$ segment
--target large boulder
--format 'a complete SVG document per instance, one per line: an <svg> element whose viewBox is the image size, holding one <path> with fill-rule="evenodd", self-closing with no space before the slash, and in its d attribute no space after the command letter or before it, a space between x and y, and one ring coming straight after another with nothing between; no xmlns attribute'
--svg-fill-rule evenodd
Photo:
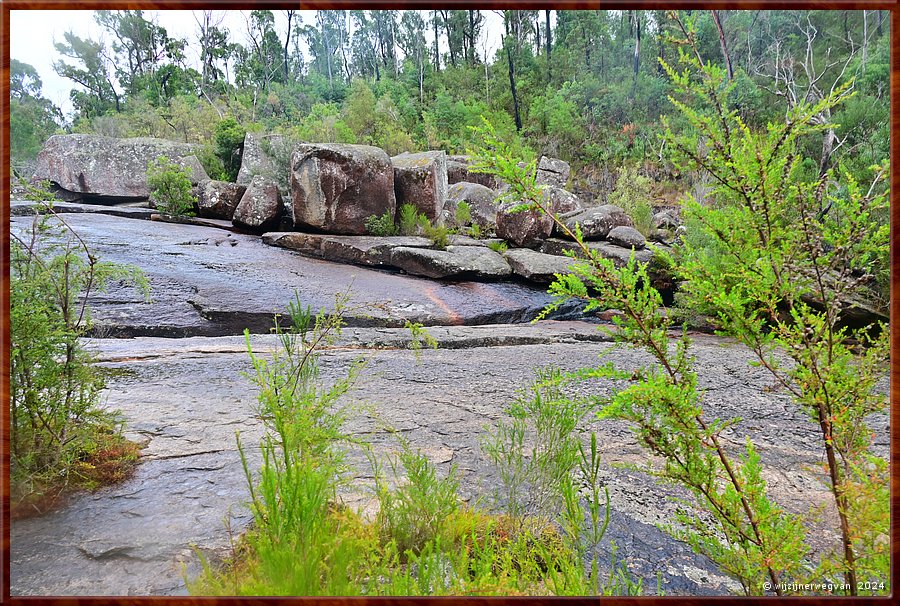
<svg viewBox="0 0 900 606"><path fill-rule="evenodd" d="M296 139L283 135L271 134L246 133L244 141L240 167L236 180L238 184L249 185L255 175L264 175L277 183L283 197L289 197L290 162L293 151L301 142Z"/></svg>
<svg viewBox="0 0 900 606"><path fill-rule="evenodd" d="M542 192L543 200L549 203L549 207L552 212L560 215L583 210L583 205L580 199L574 194L559 187L551 186L546 186Z"/></svg>
<svg viewBox="0 0 900 606"><path fill-rule="evenodd" d="M675 230L681 223L676 209L670 209L665 209L655 214L654 213L652 224L654 228L659 229Z"/></svg>
<svg viewBox="0 0 900 606"><path fill-rule="evenodd" d="M197 197L198 213L200 217L231 220L238 205L247 188L243 185L223 181L211 180L205 180L197 186Z"/></svg>
<svg viewBox="0 0 900 606"><path fill-rule="evenodd" d="M380 148L362 145L332 144L301 144L293 154L291 164L292 221L296 227L310 227L336 234L359 235L367 233L365 222L371 216L381 216L387 213L393 218L395 212L394 169L389 156Z"/></svg>
<svg viewBox="0 0 900 606"><path fill-rule="evenodd" d="M253 177L235 211L232 220L235 225L246 227L256 230L266 229L277 225L281 217L282 205L282 200L279 188L274 181L263 175L258 175Z"/></svg>
<svg viewBox="0 0 900 606"><path fill-rule="evenodd" d="M452 185L456 183L463 182L476 183L495 190L501 185L493 175L483 173L469 172L469 157L465 155L448 156L447 167L448 184Z"/></svg>
<svg viewBox="0 0 900 606"><path fill-rule="evenodd" d="M574 262L571 258L547 254L524 248L512 248L503 253L506 260L514 273L528 280L544 284L553 282L556 278L556 274L563 274L568 273L568 267Z"/></svg>
<svg viewBox="0 0 900 606"><path fill-rule="evenodd" d="M618 206L608 204L602 206L585 209L584 211L566 217L563 221L567 228L574 232L576 223L580 226L583 239L588 240L597 240L606 238L611 229L620 226L634 227L633 220Z"/></svg>
<svg viewBox="0 0 900 606"><path fill-rule="evenodd" d="M405 247L398 247L391 250L390 264L411 274L436 279L456 277L484 278L493 279L510 275L512 270L500 254L486 247L474 246L451 246L445 250Z"/></svg>
<svg viewBox="0 0 900 606"><path fill-rule="evenodd" d="M569 178L571 171L570 165L566 162L562 160L546 156L542 156L539 161L537 168L536 181L539 184L543 184L559 188L564 188Z"/></svg>
<svg viewBox="0 0 900 606"><path fill-rule="evenodd" d="M447 157L445 151L430 151L414 154L405 153L391 158L394 169L394 188L397 206L405 204L412 204L431 221L436 221L440 216L447 198L448 183L447 178Z"/></svg>
<svg viewBox="0 0 900 606"><path fill-rule="evenodd" d="M521 206L520 202L505 203L498 209L496 217L496 230L497 236L512 243L518 247L531 248L538 245L551 235L554 223L552 218L539 209L531 210L521 210L517 212L512 212L516 206Z"/></svg>
<svg viewBox="0 0 900 606"><path fill-rule="evenodd" d="M611 229L607 235L607 240L611 243L626 248L641 249L645 247L646 241L645 237L634 227L624 226L618 226Z"/></svg>
<svg viewBox="0 0 900 606"><path fill-rule="evenodd" d="M267 244L296 251L305 256L336 262L370 266L379 266L390 265L391 250L398 247L418 247L425 248L433 245L429 239L416 236L395 236L387 237L365 236L348 236L294 232L275 232L262 235L262 241Z"/></svg>
<svg viewBox="0 0 900 606"><path fill-rule="evenodd" d="M146 173L149 164L160 156L164 156L188 169L193 185L209 179L196 154L198 146L161 139L149 138L135 138L123 139L94 135L73 134L50 136L37 158L34 180L48 180L58 187L62 198L72 201L84 200L102 202L147 200L150 194Z"/></svg>
<svg viewBox="0 0 900 606"><path fill-rule="evenodd" d="M623 247L607 242L588 241L584 243L588 249L598 252L604 258L612 259L617 267L624 266L629 260L630 256L634 254L636 261L646 264L650 262L653 256L652 250L645 248L638 250ZM570 241L554 238L549 238L540 244L539 251L546 254L564 256L566 251L574 251L579 258L587 257L576 243Z"/></svg>
<svg viewBox="0 0 900 606"><path fill-rule="evenodd" d="M447 196L446 209L453 215L459 203L464 202L469 205L473 223L477 224L484 229L494 229L496 222L497 207L494 202L495 198L494 191L483 185L466 182L460 182L449 186Z"/></svg>

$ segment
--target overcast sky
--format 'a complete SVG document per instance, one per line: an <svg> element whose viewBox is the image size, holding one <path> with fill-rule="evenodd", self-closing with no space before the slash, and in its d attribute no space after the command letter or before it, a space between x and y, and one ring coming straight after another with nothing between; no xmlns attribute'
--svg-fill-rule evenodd
<svg viewBox="0 0 900 606"><path fill-rule="evenodd" d="M62 41L65 31L71 31L79 37L105 41L109 46L109 35L93 21L93 11L73 10L39 11L11 10L10 15L10 57L35 67L43 83L43 95L61 108L67 115L73 110L68 95L73 86L72 82L57 75L52 68L53 62L62 58L54 47L54 42ZM198 49L195 42L197 27L192 11L145 11L145 17L152 20L165 28L170 36L188 40L187 59L190 65L199 67ZM482 39L477 45L480 51L486 41L490 58L499 45L502 35L502 22L499 16L489 11L483 11L487 20ZM223 26L231 32L232 40L242 43L246 42L246 19L251 11L217 11L224 14ZM286 27L286 18L283 11L273 11L275 15L276 29L283 40ZM299 11L302 21L311 25L314 21L314 11Z"/></svg>

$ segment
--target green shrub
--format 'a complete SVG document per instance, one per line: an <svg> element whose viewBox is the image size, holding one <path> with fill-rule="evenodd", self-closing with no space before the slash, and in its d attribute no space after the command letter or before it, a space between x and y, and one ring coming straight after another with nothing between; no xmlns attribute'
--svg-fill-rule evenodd
<svg viewBox="0 0 900 606"><path fill-rule="evenodd" d="M226 172L225 167L220 157L216 155L215 151L211 145L203 145L197 155L198 159L206 172L210 179L222 181L228 180L228 176Z"/></svg>
<svg viewBox="0 0 900 606"><path fill-rule="evenodd" d="M26 505L39 510L52 503L55 495L66 488L93 487L98 484L123 479L137 458L137 447L121 436L121 419L117 413L104 410L99 402L105 379L81 340L90 328L89 296L105 289L110 282L122 280L136 285L147 294L148 283L138 268L99 261L59 215L48 205L35 218L30 234L23 237L12 232L10 251L10 470L12 504L15 509Z"/></svg>
<svg viewBox="0 0 900 606"><path fill-rule="evenodd" d="M470 224L472 220L471 208L469 204L463 201L457 204L454 214L454 218L455 222L458 227L464 227Z"/></svg>
<svg viewBox="0 0 900 606"><path fill-rule="evenodd" d="M622 167L617 180L615 188L608 196L608 203L616 205L624 209L633 220L636 229L647 238L653 229L653 208L650 203L651 195L651 182L649 178L640 174L636 164L629 164Z"/></svg>
<svg viewBox="0 0 900 606"><path fill-rule="evenodd" d="M715 311L720 328L746 345L762 367L788 392L821 432L825 466L839 521L834 549L820 552L812 569L802 516L787 512L770 498L758 452L749 438L740 453L723 443L720 433L736 420L706 417L686 331L672 344L673 318L659 313L662 300L643 265L632 259L622 268L589 248L556 217L556 225L574 239L584 259L550 286L555 301L544 314L571 299L588 301L585 311L613 308L624 312L615 318L617 340L646 349L656 364L637 370L619 370L611 363L567 374L565 380L604 379L631 382L604 401L601 417L629 421L642 445L664 462L656 474L687 489L701 514L683 510L676 515L680 526L666 529L738 579L746 595L785 594L792 583L826 583L854 596L859 592L858 578L879 578L877 593L890 591L886 540L889 524L886 463L870 453L873 436L866 428L866 417L885 410L886 398L874 391L888 351L887 330L877 325L855 330L841 326L841 312L860 286L874 279L872 270L888 251L888 226L878 220L887 200L876 187L888 170L878 165L867 193L848 173L834 190L835 171L808 183L801 179L798 139L820 130L815 117L832 109L848 95L848 85L837 88L817 104L796 106L783 124L771 124L762 132L751 131L728 106L732 89L721 68L700 61L695 54L679 53L685 71L677 71L662 62L683 101L672 99L690 127L676 134L665 120L667 146L680 169L710 171L715 179L716 208L706 207L688 198L684 210L705 233L700 249L688 243L675 266L690 304ZM527 171L516 167L515 157L490 158L501 146L488 130L479 160L491 174L505 174L527 185ZM507 455L501 449L513 485L525 485L523 470L534 464ZM523 443L524 425L512 423L504 442ZM524 197L527 202L550 214L538 197ZM776 353L792 359L785 365Z"/></svg>
<svg viewBox="0 0 900 606"><path fill-rule="evenodd" d="M416 234L419 228L420 222L420 217L425 217L419 214L416 206L407 203L400 206L398 219L399 233L405 236L411 236Z"/></svg>
<svg viewBox="0 0 900 606"><path fill-rule="evenodd" d="M190 170L170 160L164 156L160 156L150 163L147 170L147 177L151 200L157 209L165 213L181 216L193 216L196 199L191 192L192 187L190 178L191 174Z"/></svg>
<svg viewBox="0 0 900 606"><path fill-rule="evenodd" d="M706 236L684 245L678 268L687 305L713 310L720 329L748 346L760 366L786 390L818 430L830 489L839 521L836 529L840 542L820 556L813 578L846 585L846 594L858 595L860 579L889 579L886 551L873 538L888 533L889 521L884 504L860 510L851 505L859 499L886 498L887 476L857 472L873 469L872 435L865 425L868 415L886 410L887 399L875 391L889 350L887 329L879 324L853 329L843 325L844 310L874 278L878 267L889 254L889 226L883 216L888 200L878 183L889 173L886 166L872 166L872 183L866 188L847 172L831 169L823 175L803 173L803 138L821 133L820 116L831 112L852 94L850 81L836 87L819 102L797 104L781 123L773 123L760 133L747 128L730 106L733 90L721 70L685 53L682 72L663 64L684 101L673 101L691 127L676 133L665 120L666 140L678 165L689 170L707 170L713 178L716 206L704 206L689 197L683 203L687 216ZM759 591L759 578L748 584L753 592ZM782 353L792 363L781 363L775 353ZM809 547L794 547L798 558ZM700 140L707 151L699 156ZM698 543L709 551L709 542Z"/></svg>
<svg viewBox="0 0 900 606"><path fill-rule="evenodd" d="M433 225L424 215L420 215L420 223L424 236L431 240L433 247L440 249L445 249L449 242L450 229L442 225Z"/></svg>
<svg viewBox="0 0 900 606"><path fill-rule="evenodd" d="M552 425L539 433L552 450L535 469L554 470L539 477L555 486L556 503L547 508L562 512L556 524L548 519L513 519L509 514L493 514L461 503L454 468L443 476L431 461L402 439L399 456L390 460L391 478L387 477L370 447L363 443L372 467L379 513L369 522L336 501L339 487L345 486L347 447L361 442L343 430L348 410L339 403L361 370L361 362L352 366L347 375L326 388L319 382L319 349L333 343L342 326L348 298L339 296L333 313L313 315L296 301L290 305L291 321L276 326L277 346L269 357L253 353L247 333L247 344L253 366L250 376L259 389L257 410L267 429L262 441L263 464L256 480L239 443L255 522L223 569L216 570L204 559L201 577L188 583L191 593L226 595L546 595L580 595L611 592L636 593L642 588L620 568L605 582L601 582L595 565L585 567L586 552L606 525L599 508L592 509L586 525L573 472L578 465L592 487L588 499L599 503L596 439L587 452L569 434L555 438L558 430L567 431L578 413L557 415L550 411L555 401L537 405L542 415ZM527 456L521 444L511 444L520 459ZM415 340L421 326L408 325Z"/></svg>
<svg viewBox="0 0 900 606"><path fill-rule="evenodd" d="M367 232L371 235L384 237L385 236L394 236L398 234L398 230L390 213L386 212L382 216L372 215L367 218L364 225Z"/></svg>
<svg viewBox="0 0 900 606"><path fill-rule="evenodd" d="M445 478L439 478L435 467L421 452L413 452L405 442L398 457L408 480L397 488L391 489L380 474L376 474L377 494L381 505L375 522L381 533L383 543L393 542L399 553L420 555L427 545L442 536L448 518L458 511L461 503L458 493L458 484L453 467ZM392 460L392 470L397 476L398 466Z"/></svg>
<svg viewBox="0 0 900 606"><path fill-rule="evenodd" d="M488 247L492 250L498 253L502 253L508 250L508 244L504 241L492 241L488 243Z"/></svg>
<svg viewBox="0 0 900 606"><path fill-rule="evenodd" d="M246 131L234 118L226 118L218 123L215 132L215 153L221 161L228 181L235 181L241 165L241 153Z"/></svg>

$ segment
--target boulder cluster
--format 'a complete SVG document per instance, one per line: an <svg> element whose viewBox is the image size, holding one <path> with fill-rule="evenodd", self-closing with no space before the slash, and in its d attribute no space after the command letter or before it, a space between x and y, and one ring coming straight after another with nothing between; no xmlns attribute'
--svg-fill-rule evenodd
<svg viewBox="0 0 900 606"><path fill-rule="evenodd" d="M567 189L571 171L566 161L542 156L537 167L537 183L542 186L545 205L564 220L565 230L540 210L518 210L521 201L497 202L509 186L492 176L471 171L467 156L448 156L443 150L390 156L380 148L364 145L298 142L282 135L246 134L237 183L210 180L197 158L197 146L158 139L119 139L90 135L57 135L50 138L39 155L35 179L50 180L63 200L114 203L147 200L150 194L146 180L147 165L162 154L189 169L197 201L197 213L200 218L229 221L239 229L264 233L263 242L336 262L396 268L422 277L496 279L514 274L531 281L546 283L569 266L563 251L573 248L571 236L577 225L589 247L620 264L633 254L644 263L651 257L643 236L623 209L612 205L588 205ZM402 205L410 205L435 225L456 225L458 205L468 204L468 227L497 239L479 239L453 235L443 248L428 238L406 236L378 237L369 234L366 223L372 216L394 218ZM666 228L678 218L666 216Z"/></svg>

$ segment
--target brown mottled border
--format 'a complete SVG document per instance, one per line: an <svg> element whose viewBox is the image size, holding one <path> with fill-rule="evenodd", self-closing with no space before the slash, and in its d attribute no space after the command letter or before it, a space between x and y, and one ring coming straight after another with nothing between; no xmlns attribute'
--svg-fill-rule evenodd
<svg viewBox="0 0 900 606"><path fill-rule="evenodd" d="M68 597L11 598L9 584L10 565L9 466L9 306L9 160L10 146L8 133L10 124L9 97L10 10L106 9L187 10L211 6L236 9L263 8L332 9L421 9L442 6L505 9L646 9L679 8L753 9L890 10L891 44L891 100L900 99L900 0L833 0L817 1L759 0L645 0L641 2L621 0L569 1L549 2L545 0L409 0L392 2L380 0L313 0L292 2L225 0L74 0L0 0L0 98L2 149L0 168L0 261L2 268L0 287L0 474L0 494L2 498L0 557L0 603L75 606L101 604L242 604L266 606L290 603L366 606L410 605L423 604L437 600L449 605L548 604L591 604L599 601L648 605L668 603L709 606L720 602L770 603L774 600L806 604L893 604L892 597L830 598L644 597L640 598L340 598L172 598L166 597L118 598ZM897 588L900 547L897 532L900 527L900 496L897 489L900 460L897 428L900 423L900 361L896 355L900 350L900 333L892 329L890 370L891 502L891 586ZM900 179L896 159L900 157L900 111L891 111L891 155L895 162L891 168L891 326L895 327L900 320L900 303L897 285L900 275L900 206L897 202Z"/></svg>

